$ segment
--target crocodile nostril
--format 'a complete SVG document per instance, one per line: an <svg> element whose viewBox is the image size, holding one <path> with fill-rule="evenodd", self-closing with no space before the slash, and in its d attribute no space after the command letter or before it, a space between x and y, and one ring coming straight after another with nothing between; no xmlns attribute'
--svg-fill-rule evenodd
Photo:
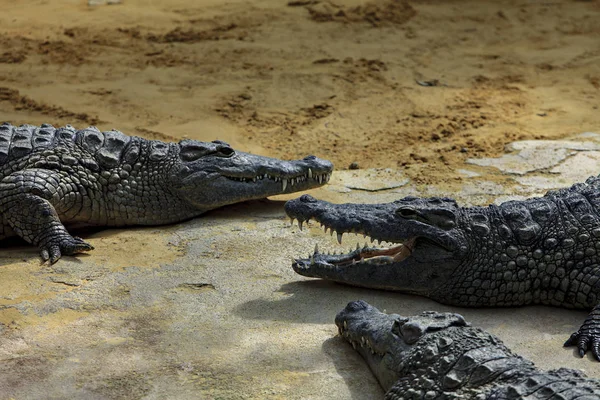
<svg viewBox="0 0 600 400"><path fill-rule="evenodd" d="M363 310L368 308L368 303L363 300L360 300L356 301L349 302L346 308L349 311L358 311Z"/></svg>
<svg viewBox="0 0 600 400"><path fill-rule="evenodd" d="M300 197L299 200L303 202L312 203L317 202L317 200L313 197L309 195L305 194Z"/></svg>
<svg viewBox="0 0 600 400"><path fill-rule="evenodd" d="M313 155L309 155L307 156L302 160L307 161L315 160L317 157Z"/></svg>

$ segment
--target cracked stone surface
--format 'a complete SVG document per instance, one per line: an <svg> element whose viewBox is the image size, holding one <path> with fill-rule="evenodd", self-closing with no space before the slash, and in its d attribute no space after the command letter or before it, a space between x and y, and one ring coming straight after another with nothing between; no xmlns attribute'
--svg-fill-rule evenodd
<svg viewBox="0 0 600 400"><path fill-rule="evenodd" d="M429 310L454 311L463 314L469 321L498 335L507 345L542 368L569 367L583 369L590 375L600 378L600 371L590 359L579 360L572 348L562 348L562 343L582 322L587 312L545 307L490 309L468 309L445 306L421 297L344 286L298 276L291 270L291 258L308 254L317 242L322 249L340 249L335 240L315 226L291 227L282 210L285 196L223 208L186 223L162 227L99 230L83 234L96 250L78 258L66 257L53 266L40 265L36 249L12 241L0 251L0 398L30 399L49 398L95 399L353 399L382 398L383 393L359 355L338 337L332 318L350 300L364 299L378 308L408 314ZM585 179L600 167L595 135L579 136L573 141L518 142L507 149L509 156L487 162L497 168L470 166L469 173L454 192L442 187L418 187L405 179L401 171L361 170L335 172L330 186L310 192L313 196L336 202L386 202L408 195L448 195L465 204L485 204L544 193L549 188L563 187ZM519 157L525 164L543 166L514 175L514 157ZM502 184L485 178L498 170L507 175ZM344 235L344 250L354 247L359 237Z"/></svg>
<svg viewBox="0 0 600 400"><path fill-rule="evenodd" d="M530 140L514 142L506 146L507 155L497 158L468 159L466 163L487 167L496 167L504 173L522 175L532 172L538 172L550 169L550 173L565 173L565 168L569 168L571 163L584 162L590 170L596 165L600 143L596 142L598 135L591 132L587 132L578 136L577 139L587 138L589 141L573 140ZM591 152L587 156L582 152ZM576 174L584 172L576 170ZM579 159L573 162L572 158ZM561 165L566 160L570 161Z"/></svg>

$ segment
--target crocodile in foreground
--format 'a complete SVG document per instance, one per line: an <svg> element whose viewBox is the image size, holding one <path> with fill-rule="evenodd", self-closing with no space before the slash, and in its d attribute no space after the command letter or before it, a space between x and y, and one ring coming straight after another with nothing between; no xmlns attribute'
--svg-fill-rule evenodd
<svg viewBox="0 0 600 400"><path fill-rule="evenodd" d="M459 207L454 200L446 198L423 198L409 197L387 204L333 204L305 195L285 203L287 215L301 223L312 218L337 233L340 244L343 233L350 232L367 235L373 239L394 243L390 248L363 247L342 255L322 255L316 250L309 258L296 260L292 266L298 274L364 287L394 290L426 296L441 303L469 307L508 306L541 304L592 310L580 329L567 340L565 346L576 345L582 357L588 349L600 360L600 178L593 177L570 188L549 192L543 197L482 207Z"/></svg>
<svg viewBox="0 0 600 400"><path fill-rule="evenodd" d="M459 314L450 313L426 312L416 316L406 317L395 314L385 314L363 301L350 302L336 317L335 321L340 333L364 358L385 391L387 400L412 399L465 399L484 400L533 399L591 400L600 398L600 381L587 377L580 371L564 368L548 371L541 371L531 362L513 353L496 337L478 328L470 327Z"/></svg>
<svg viewBox="0 0 600 400"><path fill-rule="evenodd" d="M86 242L69 234L64 226L113 226L169 224L192 218L212 209L233 203L314 188L328 182L332 168L331 162L310 156L298 161L285 161L236 151L223 141L203 142L192 140L183 140L178 143L167 143L126 135L116 130L101 132L93 126L79 131L70 126L57 129L47 123L39 127L29 125L15 126L5 123L0 126L0 239L17 235L40 248L42 258L53 263L64 254L69 255L92 249Z"/></svg>

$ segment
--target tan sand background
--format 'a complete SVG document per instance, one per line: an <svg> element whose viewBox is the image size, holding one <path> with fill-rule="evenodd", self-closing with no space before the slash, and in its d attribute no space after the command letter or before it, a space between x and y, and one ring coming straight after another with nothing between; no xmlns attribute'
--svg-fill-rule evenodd
<svg viewBox="0 0 600 400"><path fill-rule="evenodd" d="M557 138L599 127L598 94L600 90L600 5L599 1L491 1L301 0L224 1L218 0L125 1L121 4L90 7L82 0L56 0L52 1L0 1L0 118L16 123L93 124L104 129L113 128L150 138L171 139L187 138L228 140L238 147L280 157L300 157L310 152L332 160L340 170L355 162L361 167L399 167L420 184L443 180L468 157L500 154L505 144L516 139ZM420 86L416 81L439 83L433 87Z"/></svg>

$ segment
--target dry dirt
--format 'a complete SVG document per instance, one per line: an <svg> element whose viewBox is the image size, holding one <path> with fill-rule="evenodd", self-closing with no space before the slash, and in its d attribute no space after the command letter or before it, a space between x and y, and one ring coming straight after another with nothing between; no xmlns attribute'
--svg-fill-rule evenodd
<svg viewBox="0 0 600 400"><path fill-rule="evenodd" d="M516 139L558 138L600 127L599 99L600 87L600 3L596 1L457 1L337 0L243 1L193 0L147 1L126 0L121 4L89 7L85 1L39 1L33 3L3 1L0 21L0 119L16 123L93 124L151 138L174 139L182 138L225 139L240 148L279 157L301 157L309 153L331 159L340 170L355 162L360 168L382 167L401 168L417 185L462 178L453 173L468 157L500 154L505 144Z"/></svg>

